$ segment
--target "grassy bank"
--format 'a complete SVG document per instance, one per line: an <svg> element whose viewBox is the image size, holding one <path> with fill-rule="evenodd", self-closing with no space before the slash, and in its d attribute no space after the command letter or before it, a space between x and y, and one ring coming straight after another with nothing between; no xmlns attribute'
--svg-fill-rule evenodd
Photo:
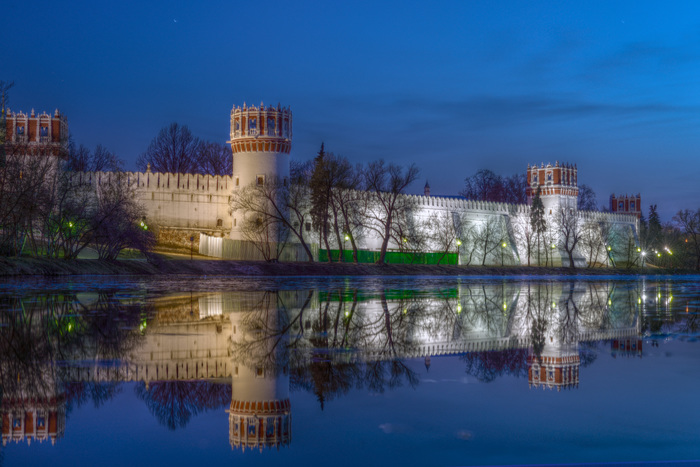
<svg viewBox="0 0 700 467"><path fill-rule="evenodd" d="M582 275L586 276L644 274L652 275L681 274L698 274L693 270L635 269L584 268L580 269L517 266L513 267L487 267L475 266L395 264L387 265L340 263L273 263L246 261L232 261L197 258L191 260L186 256L172 256L160 255L152 261L136 260L122 260L111 262L96 260L75 260L71 261L30 258L0 258L0 276L22 276L31 275L54 276L77 275L235 275L270 276L309 276L418 275L467 276L486 275Z"/></svg>

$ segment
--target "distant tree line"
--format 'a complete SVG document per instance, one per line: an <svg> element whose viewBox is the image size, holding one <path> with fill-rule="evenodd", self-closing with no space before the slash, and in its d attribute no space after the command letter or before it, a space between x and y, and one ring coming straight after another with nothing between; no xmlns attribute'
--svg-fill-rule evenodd
<svg viewBox="0 0 700 467"><path fill-rule="evenodd" d="M683 209L678 211L672 218L670 222L662 223L656 205L649 205L648 218L642 217L640 221L639 238L641 250L646 254L639 259L639 263L643 262L647 265L669 268L680 268L700 270L700 208L695 210Z"/></svg>

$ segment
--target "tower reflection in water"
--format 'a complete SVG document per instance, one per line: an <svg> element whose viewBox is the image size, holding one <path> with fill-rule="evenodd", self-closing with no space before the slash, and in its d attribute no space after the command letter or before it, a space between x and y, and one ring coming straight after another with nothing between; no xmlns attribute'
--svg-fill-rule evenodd
<svg viewBox="0 0 700 467"><path fill-rule="evenodd" d="M466 284L443 290L406 290L366 291L353 289L181 294L150 299L144 295L108 293L93 296L63 295L6 299L1 314L2 442L54 441L63 437L68 409L88 399L109 400L122 382L136 382L136 394L163 425L173 430L186 425L193 416L204 411L228 409L230 445L237 450L288 447L292 438L290 388L314 393L321 405L358 387L379 391L401 385L419 385L418 366L406 364L406 359L419 358L421 362L440 355L459 355L469 374L484 382L508 373L527 377L529 386L559 390L579 387L580 367L595 360L595 342L608 341L613 355L642 355L641 339L644 285L629 284L622 288L609 283L506 283Z"/></svg>

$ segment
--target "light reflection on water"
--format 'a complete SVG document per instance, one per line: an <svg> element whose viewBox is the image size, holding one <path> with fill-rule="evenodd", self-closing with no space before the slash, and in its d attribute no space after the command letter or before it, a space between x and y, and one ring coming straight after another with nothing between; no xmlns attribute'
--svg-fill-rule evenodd
<svg viewBox="0 0 700 467"><path fill-rule="evenodd" d="M155 461L181 461L188 456L241 463L271 462L302 463L315 456L331 455L339 465L367 462L462 464L673 460L697 458L698 412L688 388L697 388L699 285L695 277L600 280L527 280L504 278L322 278L268 278L160 279L82 278L66 284L40 280L3 284L0 290L0 368L3 446L0 455L6 462L71 463L84 454L86 435L95 457L104 457L106 442L124 446L109 457L118 465L138 453L141 460L160 452ZM148 448L117 428L135 422L137 427L147 426ZM197 446L173 443L184 435L201 441ZM111 424L96 423L109 413ZM100 437L88 427L100 425ZM674 404L664 402L672 390Z"/></svg>

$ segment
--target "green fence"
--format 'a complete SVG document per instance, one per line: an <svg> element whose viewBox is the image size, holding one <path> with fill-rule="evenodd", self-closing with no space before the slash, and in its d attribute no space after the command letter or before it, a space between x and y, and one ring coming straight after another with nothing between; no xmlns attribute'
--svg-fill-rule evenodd
<svg viewBox="0 0 700 467"><path fill-rule="evenodd" d="M391 251L387 251L385 258L385 262L391 264L417 264L436 265L440 259L440 265L457 265L457 253L449 253L443 256L443 253L418 253ZM358 263L375 263L379 260L380 252L376 251L358 250ZM353 254L352 250L343 250L342 258L342 262L353 262ZM328 250L323 249L319 249L319 262L328 262ZM339 261L340 250L335 249L331 249L330 253L333 261Z"/></svg>

